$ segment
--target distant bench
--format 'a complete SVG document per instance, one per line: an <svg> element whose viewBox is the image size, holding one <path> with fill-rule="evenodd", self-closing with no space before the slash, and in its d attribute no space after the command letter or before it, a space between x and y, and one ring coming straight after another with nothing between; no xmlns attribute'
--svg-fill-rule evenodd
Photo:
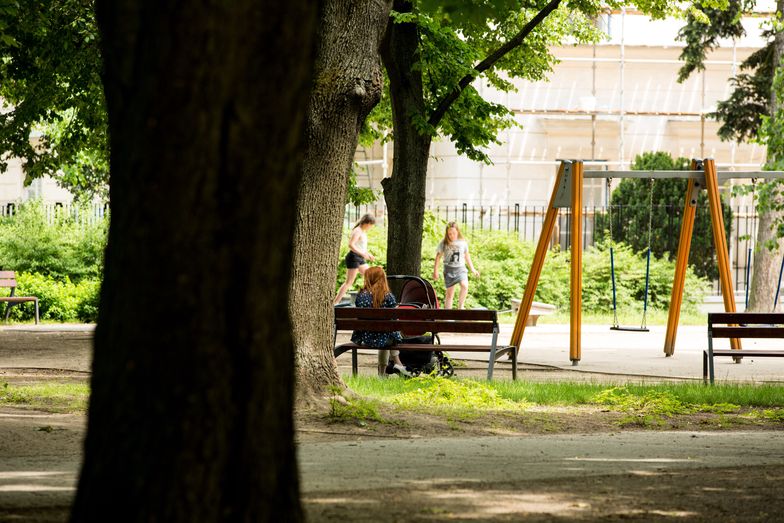
<svg viewBox="0 0 784 523"><path fill-rule="evenodd" d="M557 308L553 305L541 302L533 301L526 321L526 326L536 326L538 318L541 316L553 314L556 312ZM517 299L511 299L512 312L516 315L523 300Z"/></svg>
<svg viewBox="0 0 784 523"><path fill-rule="evenodd" d="M39 307L38 298L34 296L15 296L15 292L17 285L16 279L14 271L0 271L0 288L10 288L10 296L0 296L0 302L6 302L6 308L5 321L8 321L10 315L10 311L12 307L21 303L30 302L34 303L35 311L35 323L39 324Z"/></svg>
<svg viewBox="0 0 784 523"><path fill-rule="evenodd" d="M398 344L393 347L375 348L349 343L340 344L334 348L335 358L348 351L352 351L352 373L357 375L357 349L382 350L392 348L403 351L426 351L489 352L487 379L492 380L494 365L499 357L508 353L512 360L512 378L517 379L517 351L515 346L497 345L499 330L497 319L497 311L487 310L446 310L442 309L374 308L335 307L335 336L338 330L356 330L389 332L416 333L430 332L434 334L447 333L483 333L493 335L488 345L468 345L456 344L442 345L420 344Z"/></svg>
<svg viewBox="0 0 784 523"><path fill-rule="evenodd" d="M744 357L784 357L784 350L760 349L744 349L740 350L726 349L713 349L713 338L760 338L779 339L784 338L784 313L765 313L738 312L734 313L708 313L708 349L703 352L703 379L714 383L714 357L719 356L733 357L738 361Z"/></svg>

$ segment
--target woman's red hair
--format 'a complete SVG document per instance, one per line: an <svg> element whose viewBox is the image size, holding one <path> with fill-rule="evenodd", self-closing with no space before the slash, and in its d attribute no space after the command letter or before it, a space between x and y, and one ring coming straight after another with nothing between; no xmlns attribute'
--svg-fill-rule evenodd
<svg viewBox="0 0 784 523"><path fill-rule="evenodd" d="M374 308L381 308L383 302L386 294L390 293L385 271L380 267L377 266L368 268L364 275L364 285L363 289L372 295Z"/></svg>

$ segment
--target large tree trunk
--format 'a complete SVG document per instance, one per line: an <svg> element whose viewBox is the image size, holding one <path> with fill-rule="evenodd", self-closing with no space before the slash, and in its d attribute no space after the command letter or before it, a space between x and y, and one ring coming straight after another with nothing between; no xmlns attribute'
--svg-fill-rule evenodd
<svg viewBox="0 0 784 523"><path fill-rule="evenodd" d="M759 222L754 259L752 266L753 270L751 285L749 291L749 302L748 311L761 312L771 312L777 286L782 243L777 237L776 224L781 222L784 217L780 212L775 212L768 209L761 209L759 215ZM781 59L784 54L784 33L780 32L775 36L773 57L775 70L781 67ZM781 110L783 101L779 99L775 89L771 89L770 114L774 119ZM782 157L784 151L773 151L769 149L767 154L769 161ZM777 13L784 13L784 0L777 0ZM777 242L777 248L772 250L767 247L772 242Z"/></svg>
<svg viewBox="0 0 784 523"><path fill-rule="evenodd" d="M420 132L414 124L415 118L426 119L421 70L415 66L419 60L419 37L417 27L411 23L394 23L390 21L382 51L382 55L389 79L394 131L394 160L392 176L382 181L388 213L387 273L419 275L421 268L421 248L426 191L426 179L431 137ZM412 8L411 2L404 0L394 0L393 9L399 12L410 12Z"/></svg>
<svg viewBox="0 0 784 523"><path fill-rule="evenodd" d="M378 49L388 20L391 1L341 0L325 0L320 18L316 64L306 128L306 147L296 223L290 308L296 351L298 397L306 401L324 394L331 386L342 385L333 354L333 301L349 173L357 146L359 131L367 115L380 99L383 88L383 76Z"/></svg>
<svg viewBox="0 0 784 523"><path fill-rule="evenodd" d="M757 247L754 254L752 266L753 270L751 284L749 291L749 304L747 310L755 312L768 312L772 311L781 260L781 241L777 239L775 226L782 218L781 214L769 211L759 212L759 228L756 240ZM771 250L766 246L771 241L778 241L778 248Z"/></svg>
<svg viewBox="0 0 784 523"><path fill-rule="evenodd" d="M85 457L72 516L74 521L301 521L293 431L294 354L287 308L296 195L301 173L302 138L312 70L317 5L303 0L190 3L119 0L99 0L97 10L105 68L104 81L110 125L112 214L95 347Z"/></svg>

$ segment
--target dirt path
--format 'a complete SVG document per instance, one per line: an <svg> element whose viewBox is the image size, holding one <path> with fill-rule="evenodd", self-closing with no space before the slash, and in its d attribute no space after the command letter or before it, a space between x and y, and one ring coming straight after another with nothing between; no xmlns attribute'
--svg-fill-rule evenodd
<svg viewBox="0 0 784 523"><path fill-rule="evenodd" d="M777 521L784 505L775 483L784 480L784 432L630 432L609 434L427 439L395 441L365 441L302 445L300 452L304 497L312 521L473 521L536 521L624 519L647 521L664 517L691 520Z"/></svg>

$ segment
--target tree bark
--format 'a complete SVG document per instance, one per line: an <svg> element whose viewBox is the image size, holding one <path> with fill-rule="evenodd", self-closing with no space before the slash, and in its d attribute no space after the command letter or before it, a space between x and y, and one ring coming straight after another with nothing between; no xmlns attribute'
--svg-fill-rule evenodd
<svg viewBox="0 0 784 523"><path fill-rule="evenodd" d="M421 263L421 249L426 191L427 167L432 136L418 130L414 124L416 116L426 121L426 115L421 70L415 66L419 61L419 35L416 25L411 23L394 23L390 20L382 51L382 57L389 77L394 133L394 162L391 176L382 181L388 213L387 236L387 274L420 275ZM406 0L394 0L393 10L404 13L412 11L412 3Z"/></svg>
<svg viewBox="0 0 784 523"><path fill-rule="evenodd" d="M359 133L366 116L382 97L383 77L378 49L389 17L391 1L342 0L325 0L321 11L314 78L306 127L306 143L303 176L297 205L293 265L289 306L296 350L298 400L308 401L326 393L331 386L342 386L333 354L333 300L349 174L358 142Z"/></svg>
<svg viewBox="0 0 784 523"><path fill-rule="evenodd" d="M777 236L776 226L784 217L781 213L765 209L759 212L759 222L752 267L752 278L749 293L749 304L747 310L755 312L765 312L772 311L778 278L782 248L783 243ZM773 58L775 66L774 71L781 67L781 60L784 55L784 33L780 32L775 35ZM770 114L775 119L782 106L782 102L777 95L776 90L772 87L771 91ZM784 0L777 0L777 14L784 13ZM781 157L782 151L768 151L768 159L777 156ZM765 246L772 242L777 242L777 248L772 250Z"/></svg>
<svg viewBox="0 0 784 523"><path fill-rule="evenodd" d="M99 0L97 4L110 132L112 212L98 325L96 332L85 457L72 514L73 521L302 521L293 433L294 354L287 308L295 205L301 170L303 129L311 79L317 5L303 0L264 3L251 0L212 3Z"/></svg>

